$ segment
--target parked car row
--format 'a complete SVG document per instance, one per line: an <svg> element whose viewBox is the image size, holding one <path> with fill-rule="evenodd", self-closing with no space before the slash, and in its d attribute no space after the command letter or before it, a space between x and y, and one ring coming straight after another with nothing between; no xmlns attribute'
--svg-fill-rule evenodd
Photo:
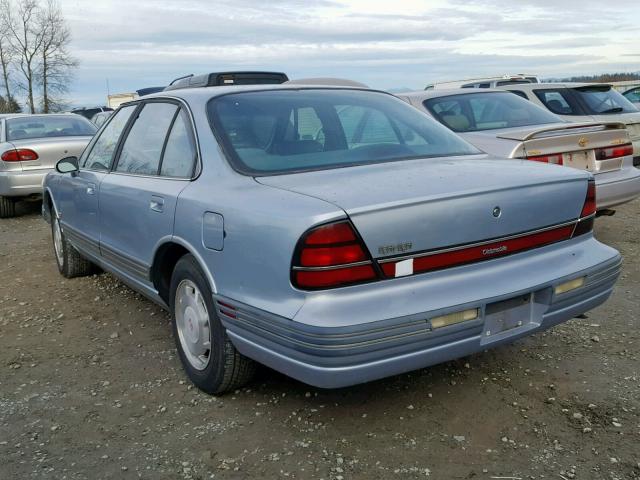
<svg viewBox="0 0 640 480"><path fill-rule="evenodd" d="M69 153L44 180L43 215L51 225L55 260L64 277L88 275L99 266L171 312L176 347L187 375L202 391L219 394L247 383L257 361L314 386L333 387L351 385L419 368L494 347L576 317L606 301L620 272L620 254L594 239L592 231L600 190L606 206L623 200L602 188L608 175L628 174L629 134L620 122L586 123L570 126L550 113L510 93L498 91L424 92L397 96L335 81L287 82L286 75L272 72L227 72L180 78L166 90L123 104L107 120L80 155Z"/></svg>

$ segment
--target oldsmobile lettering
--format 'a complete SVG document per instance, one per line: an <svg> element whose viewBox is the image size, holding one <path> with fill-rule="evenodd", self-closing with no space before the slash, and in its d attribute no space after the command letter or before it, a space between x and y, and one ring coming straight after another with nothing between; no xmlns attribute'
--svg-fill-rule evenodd
<svg viewBox="0 0 640 480"><path fill-rule="evenodd" d="M492 255L504 252L508 250L508 247L505 245L501 245L503 246L493 248L483 249L482 252L483 255Z"/></svg>

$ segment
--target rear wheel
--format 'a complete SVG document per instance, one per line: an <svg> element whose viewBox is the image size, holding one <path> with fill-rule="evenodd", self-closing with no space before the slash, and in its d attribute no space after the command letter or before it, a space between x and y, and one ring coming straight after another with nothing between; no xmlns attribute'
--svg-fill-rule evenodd
<svg viewBox="0 0 640 480"><path fill-rule="evenodd" d="M16 202L13 198L9 197L0 196L0 218L5 218L14 217L16 213L16 207L15 209Z"/></svg>
<svg viewBox="0 0 640 480"><path fill-rule="evenodd" d="M94 265L88 260L84 258L66 238L60 226L58 217L52 211L52 235L54 251L57 265L61 274L67 278L72 278L82 276L86 276L94 273L95 269Z"/></svg>
<svg viewBox="0 0 640 480"><path fill-rule="evenodd" d="M229 339L215 311L211 289L201 269L192 255L185 255L177 263L171 279L170 297L173 331L179 355L185 370L191 381L200 389L211 394L219 394L240 387L251 379L255 370L255 363L238 352Z"/></svg>

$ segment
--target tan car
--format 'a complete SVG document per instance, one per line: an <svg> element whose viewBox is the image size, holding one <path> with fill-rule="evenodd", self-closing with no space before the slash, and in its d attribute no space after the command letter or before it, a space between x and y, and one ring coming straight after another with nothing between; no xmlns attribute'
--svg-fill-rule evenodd
<svg viewBox="0 0 640 480"><path fill-rule="evenodd" d="M498 86L497 88L510 91L548 110L569 122L586 122L590 121L605 122L615 121L625 123L634 147L634 164L640 164L640 112L637 107L609 84L579 83L540 83L538 84L522 84L503 86Z"/></svg>
<svg viewBox="0 0 640 480"><path fill-rule="evenodd" d="M597 208L603 210L629 201L640 195L640 170L633 167L632 145L624 125L619 122L596 123L592 122L579 124L566 122L557 116L509 92L491 89L454 89L421 91L399 94L398 96L420 110L427 113L478 148L490 154L503 158L524 159L576 168L594 173L597 190Z"/></svg>

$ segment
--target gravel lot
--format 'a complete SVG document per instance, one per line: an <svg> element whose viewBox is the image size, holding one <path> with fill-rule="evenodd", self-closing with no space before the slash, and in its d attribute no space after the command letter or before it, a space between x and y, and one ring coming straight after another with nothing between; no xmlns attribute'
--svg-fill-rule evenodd
<svg viewBox="0 0 640 480"><path fill-rule="evenodd" d="M317 390L264 368L249 387L217 399L201 393L188 383L175 353L168 315L106 274L67 281L58 274L52 252L49 227L39 216L39 204L25 204L21 217L0 221L0 479L194 478L245 479L251 478L384 479L434 478L439 479L640 479L640 257L640 204L640 200L619 208L616 216L597 220L596 235L624 253L624 272L610 301L587 316L508 346L413 373L342 390Z"/></svg>

